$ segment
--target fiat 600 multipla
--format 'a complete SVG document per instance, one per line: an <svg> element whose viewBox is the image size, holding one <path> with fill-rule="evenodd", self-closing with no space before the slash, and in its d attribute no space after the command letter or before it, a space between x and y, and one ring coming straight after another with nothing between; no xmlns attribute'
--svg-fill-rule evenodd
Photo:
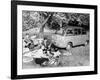
<svg viewBox="0 0 100 80"><path fill-rule="evenodd" d="M54 45L61 48L67 48L65 49L72 48L74 46L83 44L86 45L89 43L89 32L84 29L85 28L79 27L69 27L65 29L60 33L59 32L55 34L52 36L53 42Z"/></svg>

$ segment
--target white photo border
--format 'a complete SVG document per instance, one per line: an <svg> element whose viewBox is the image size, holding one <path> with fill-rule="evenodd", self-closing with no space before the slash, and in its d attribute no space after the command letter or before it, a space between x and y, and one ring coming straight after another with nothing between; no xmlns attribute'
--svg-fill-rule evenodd
<svg viewBox="0 0 100 80"><path fill-rule="evenodd" d="M70 72L75 72L90 71L94 71L94 10L92 9L88 9L74 8L70 8L54 7L41 6L37 6L31 5L33 6L25 5L17 5L17 75L22 75L37 74L47 74L47 72L50 73L60 73L67 72L65 73ZM71 13L86 13L90 14L90 66L86 66L74 67L69 67L53 68L43 68L39 69L41 68L27 69L22 69L22 10L37 11L41 11L56 12L64 12L68 13L66 12Z"/></svg>

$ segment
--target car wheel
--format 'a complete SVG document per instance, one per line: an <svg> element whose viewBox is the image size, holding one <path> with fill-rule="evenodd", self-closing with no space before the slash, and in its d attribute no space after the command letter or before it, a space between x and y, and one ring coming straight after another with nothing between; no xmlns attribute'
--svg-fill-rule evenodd
<svg viewBox="0 0 100 80"><path fill-rule="evenodd" d="M89 40L86 40L85 44L83 45L86 46L89 44Z"/></svg>
<svg viewBox="0 0 100 80"><path fill-rule="evenodd" d="M66 50L70 50L73 46L72 42L69 42L66 47Z"/></svg>

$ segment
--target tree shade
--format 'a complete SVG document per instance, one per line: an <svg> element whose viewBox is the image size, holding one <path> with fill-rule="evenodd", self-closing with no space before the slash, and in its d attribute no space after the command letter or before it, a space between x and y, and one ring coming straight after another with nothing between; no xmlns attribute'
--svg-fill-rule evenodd
<svg viewBox="0 0 100 80"><path fill-rule="evenodd" d="M56 30L60 30L60 28L63 28L69 26L77 26L82 27L88 30L89 30L89 24L90 24L89 22L90 18L89 14L79 13L70 13L56 12L50 12L36 11L23 11L22 14L22 21L23 25L22 27L23 31L26 31L33 28L38 27L40 28L43 27L42 30L45 26L45 23L49 29Z"/></svg>

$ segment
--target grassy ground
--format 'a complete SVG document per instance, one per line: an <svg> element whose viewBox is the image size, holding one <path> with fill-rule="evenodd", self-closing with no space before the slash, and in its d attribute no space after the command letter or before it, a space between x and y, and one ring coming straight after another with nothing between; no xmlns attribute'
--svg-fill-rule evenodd
<svg viewBox="0 0 100 80"><path fill-rule="evenodd" d="M61 62L60 66L65 66L69 67L74 66L88 66L90 62L89 58L90 60L89 56L90 57L89 51L90 53L89 49L89 45L85 46L78 46L71 49L70 51L72 55L63 55L60 57L60 64ZM27 62L23 62L23 68L34 68L41 67L39 65L35 64L34 59L33 61ZM32 35L36 32L34 31L39 32L34 29L31 29L31 30L24 32L23 31L23 35L24 37L26 33L30 33L28 34ZM65 50L61 50L61 52L62 54L66 54L69 52ZM28 58L24 57L23 58L24 59L28 59L26 60L30 59L29 60L31 59L27 57ZM45 29L44 32L49 32L49 31ZM51 32L53 33L54 31L50 31L49 36ZM48 35L49 34L45 33L46 34Z"/></svg>
<svg viewBox="0 0 100 80"><path fill-rule="evenodd" d="M64 66L70 67L73 66L88 66L90 62L89 57L90 57L89 54L90 56L89 51L89 45L85 46L81 46L75 47L70 50L71 54L72 55L63 55L60 57L60 62L61 64L59 65L63 67ZM40 66L34 63L36 62L32 61L29 61L31 62L26 62L24 63L23 61L23 69L27 68L31 69L29 68L40 68ZM65 50L61 50L61 52L62 54L66 54L69 52Z"/></svg>
<svg viewBox="0 0 100 80"><path fill-rule="evenodd" d="M74 48L70 51L72 54L73 55L67 56L62 56L62 60L63 66L88 66L89 64L89 44L88 46L84 46L86 47L82 46ZM67 53L65 51L62 52Z"/></svg>

